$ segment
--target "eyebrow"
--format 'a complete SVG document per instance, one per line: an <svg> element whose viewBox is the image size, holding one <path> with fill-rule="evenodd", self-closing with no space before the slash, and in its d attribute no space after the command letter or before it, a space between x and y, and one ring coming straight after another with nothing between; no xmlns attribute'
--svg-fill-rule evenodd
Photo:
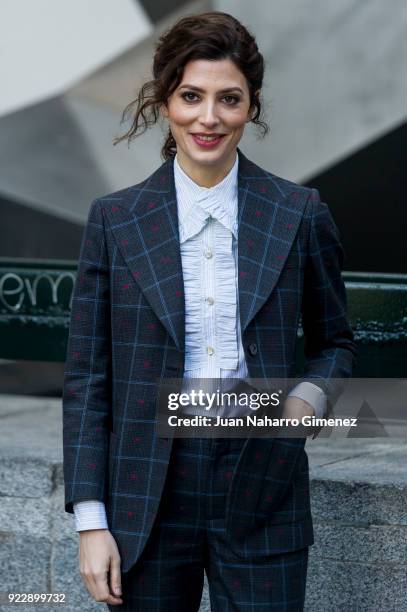
<svg viewBox="0 0 407 612"><path fill-rule="evenodd" d="M235 87L231 87L223 89L218 91L218 93L226 93L234 91L238 91L242 94L244 94L243 90L240 87L236 86ZM183 84L179 89L183 89L185 88L197 91L203 93L205 92L205 90L199 87L192 85L187 84Z"/></svg>

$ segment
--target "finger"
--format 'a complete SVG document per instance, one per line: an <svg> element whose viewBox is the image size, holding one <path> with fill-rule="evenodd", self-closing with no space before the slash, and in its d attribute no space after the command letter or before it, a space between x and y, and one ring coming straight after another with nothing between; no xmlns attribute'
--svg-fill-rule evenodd
<svg viewBox="0 0 407 612"><path fill-rule="evenodd" d="M95 582L93 578L93 574L89 572L83 571L85 572L81 572L85 586L89 593L92 597L94 599L96 599L96 586Z"/></svg>
<svg viewBox="0 0 407 612"><path fill-rule="evenodd" d="M116 556L111 558L110 573L110 585L111 591L114 595L119 596L122 594L121 583L120 561L120 557Z"/></svg>
<svg viewBox="0 0 407 612"><path fill-rule="evenodd" d="M94 599L99 602L102 602L113 605L119 605L123 603L123 601L120 597L116 596L109 591L109 586L107 578L107 571L94 575L95 593Z"/></svg>
<svg viewBox="0 0 407 612"><path fill-rule="evenodd" d="M119 605L123 604L123 599L119 597L115 597L114 595L110 594L109 595L109 596L105 603L112 605Z"/></svg>
<svg viewBox="0 0 407 612"><path fill-rule="evenodd" d="M111 594L110 594L107 577L107 570L103 570L94 574L93 577L95 585L95 592L96 598L95 596L96 601L100 601L103 602L107 601Z"/></svg>

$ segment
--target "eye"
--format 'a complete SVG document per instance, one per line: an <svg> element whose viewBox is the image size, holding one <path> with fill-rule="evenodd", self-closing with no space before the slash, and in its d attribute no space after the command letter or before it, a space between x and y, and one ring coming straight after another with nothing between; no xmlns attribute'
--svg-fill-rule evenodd
<svg viewBox="0 0 407 612"><path fill-rule="evenodd" d="M196 99L191 99L190 95L191 96L196 98L197 96L197 94L191 91L187 91L183 93L182 92L181 96L185 101L190 102L194 102L195 100Z"/></svg>
<svg viewBox="0 0 407 612"><path fill-rule="evenodd" d="M228 95L224 97L224 100L229 100L229 102L225 102L229 105L233 105L237 104L240 100L241 99L237 96L232 95Z"/></svg>
<svg viewBox="0 0 407 612"><path fill-rule="evenodd" d="M199 95L192 91L187 91L183 93L182 92L181 97L187 102L188 102L192 103L198 100L199 100ZM225 100L226 104L232 106L237 104L240 102L240 98L238 96L234 95L227 95L223 97L223 100Z"/></svg>

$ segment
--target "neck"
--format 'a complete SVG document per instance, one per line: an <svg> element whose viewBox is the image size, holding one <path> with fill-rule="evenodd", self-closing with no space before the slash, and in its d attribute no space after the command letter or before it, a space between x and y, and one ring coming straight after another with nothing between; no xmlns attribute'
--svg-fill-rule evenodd
<svg viewBox="0 0 407 612"><path fill-rule="evenodd" d="M220 162L216 165L207 165L194 163L188 158L183 155L181 150L177 152L177 161L184 172L196 183L200 186L208 188L214 186L223 180L224 177L229 173L235 162L237 153L237 150L234 150L227 160Z"/></svg>

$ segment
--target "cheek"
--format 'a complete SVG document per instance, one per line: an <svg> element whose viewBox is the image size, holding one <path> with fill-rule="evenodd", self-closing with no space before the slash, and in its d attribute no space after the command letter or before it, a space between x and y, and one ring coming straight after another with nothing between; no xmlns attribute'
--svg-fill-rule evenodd
<svg viewBox="0 0 407 612"><path fill-rule="evenodd" d="M247 117L247 113L240 111L225 113L222 117L222 121L231 129L239 130L240 129L244 129L246 122Z"/></svg>
<svg viewBox="0 0 407 612"><path fill-rule="evenodd" d="M175 104L171 109L169 116L169 120L175 127L180 126L178 127L186 126L190 123L195 119L196 112L191 108L179 107Z"/></svg>

